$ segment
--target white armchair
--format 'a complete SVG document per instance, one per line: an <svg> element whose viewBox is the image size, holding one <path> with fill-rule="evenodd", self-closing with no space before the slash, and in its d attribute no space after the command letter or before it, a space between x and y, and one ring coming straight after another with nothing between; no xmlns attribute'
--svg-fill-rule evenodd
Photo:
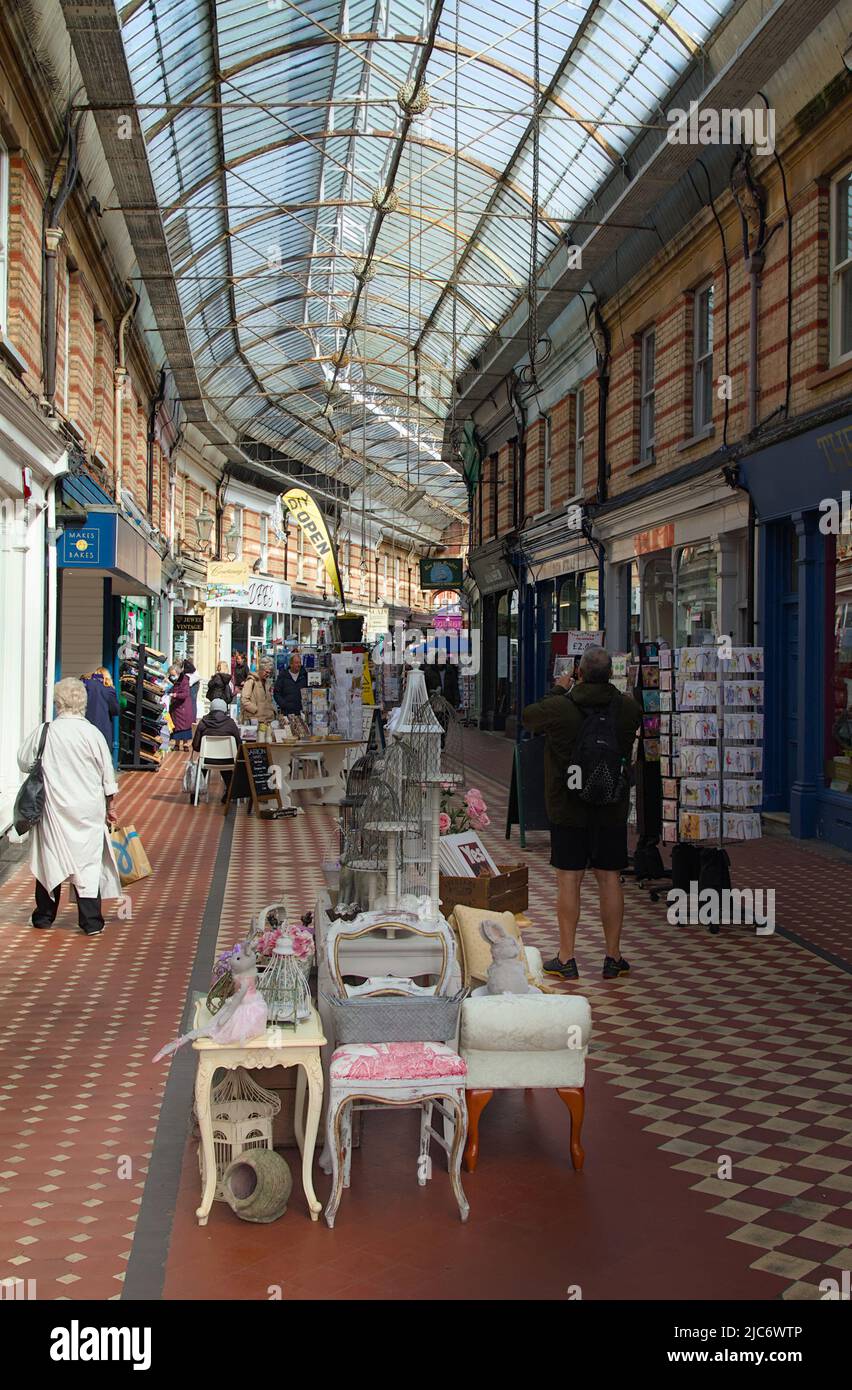
<svg viewBox="0 0 852 1390"><path fill-rule="evenodd" d="M584 1158L581 1137L584 1108L585 1061L591 1034L591 1010L587 999L579 995L505 994L469 997L462 1005L459 1052L467 1067L465 1082L468 1117L468 1135L463 1164L468 1172L474 1172L478 1160L480 1115L496 1090L540 1088L554 1089L568 1108L570 1119L570 1152L573 1169L581 1170Z"/></svg>

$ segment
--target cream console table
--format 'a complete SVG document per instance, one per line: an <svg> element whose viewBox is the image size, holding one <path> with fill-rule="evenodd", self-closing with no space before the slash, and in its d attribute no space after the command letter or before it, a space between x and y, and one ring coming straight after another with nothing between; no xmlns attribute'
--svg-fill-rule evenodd
<svg viewBox="0 0 852 1390"><path fill-rule="evenodd" d="M319 804L338 805L345 791L346 758L349 750L364 747L363 741L334 739L290 740L264 742L270 761L280 768L283 781L282 796L286 804L288 795L307 790L319 790L322 794ZM320 754L325 766L325 775L295 778L291 774L291 759Z"/></svg>
<svg viewBox="0 0 852 1390"><path fill-rule="evenodd" d="M269 1025L266 1032L246 1042L234 1044L220 1044L209 1038L197 1038L192 1045L198 1054L195 1088L195 1105L201 1140L204 1176L201 1203L196 1212L200 1226L206 1225L215 1195L216 1173L211 1107L211 1087L216 1069L234 1069L241 1066L249 1070L279 1066L300 1068L297 1078L295 1108L295 1131L302 1158L302 1182L312 1221L318 1219L322 1207L313 1190L312 1169L323 1096L323 1077L320 1053L326 1042L318 1012L312 1008L311 1018L293 1027ZM201 1001L196 1010L195 1027L202 1026L210 1016ZM304 1106L306 1084L308 1095L307 1117Z"/></svg>

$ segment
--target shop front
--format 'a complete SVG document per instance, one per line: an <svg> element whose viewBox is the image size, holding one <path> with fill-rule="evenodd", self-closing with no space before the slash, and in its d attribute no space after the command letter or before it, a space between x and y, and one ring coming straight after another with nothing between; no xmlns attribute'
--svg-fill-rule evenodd
<svg viewBox="0 0 852 1390"><path fill-rule="evenodd" d="M540 699L552 685L553 634L575 630L598 631L602 627L598 560L595 550L581 531L579 509L573 505L559 517L549 517L547 523L528 528L522 533L521 544L525 562L525 620L521 645L521 663L524 674L523 704Z"/></svg>
<svg viewBox="0 0 852 1390"><path fill-rule="evenodd" d="M729 634L736 645L751 641L748 625L748 500L744 493L730 488L716 468L704 474L675 482L635 500L629 493L600 508L594 516L594 533L602 542L605 558L606 642L612 652L631 650L637 640L664 642L672 647L713 643L719 635Z"/></svg>
<svg viewBox="0 0 852 1390"><path fill-rule="evenodd" d="M4 838L11 824L12 808L21 781L16 752L23 740L44 715L54 677L52 648L55 634L55 549L48 539L53 520L56 480L68 466L64 442L0 379L0 609L3 619L3 657L0 667L0 866L7 855L14 858L20 850Z"/></svg>
<svg viewBox="0 0 852 1390"><path fill-rule="evenodd" d="M70 516L57 542L58 606L56 653L56 678L86 674L103 665L110 670L117 685L119 651L125 644L143 642L157 647L160 639L160 605L162 594L162 557L141 529L131 522L100 487L83 473L63 480L61 487L63 504L73 506L84 515Z"/></svg>
<svg viewBox="0 0 852 1390"><path fill-rule="evenodd" d="M286 620L286 630L288 645L313 648L325 646L331 641L333 619L340 606L335 600L321 599L294 591L292 596L290 613Z"/></svg>
<svg viewBox="0 0 852 1390"><path fill-rule="evenodd" d="M207 584L206 608L218 610L219 630L219 660L230 661L234 652L246 653L250 667L254 667L260 656L273 654L284 647L287 620L291 614L291 586L283 581L266 578L242 578L237 576L233 581Z"/></svg>
<svg viewBox="0 0 852 1390"><path fill-rule="evenodd" d="M478 588L481 601L481 644L479 690L473 701L480 711L480 727L487 730L506 730L507 719L514 718L517 710L520 665L519 652L520 619L518 574L502 541L483 548L469 557L469 568Z"/></svg>
<svg viewBox="0 0 852 1390"><path fill-rule="evenodd" d="M766 809L789 813L791 832L798 837L819 837L852 851L852 504L852 414L777 443L741 460L741 480L751 493L759 522L759 637L766 649Z"/></svg>

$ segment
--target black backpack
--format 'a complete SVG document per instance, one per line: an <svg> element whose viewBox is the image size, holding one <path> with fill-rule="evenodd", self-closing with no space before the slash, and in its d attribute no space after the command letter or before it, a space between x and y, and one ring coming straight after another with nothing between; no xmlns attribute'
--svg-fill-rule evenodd
<svg viewBox="0 0 852 1390"><path fill-rule="evenodd" d="M617 694L606 705L584 708L574 703L583 716L581 728L574 742L571 762L566 779L569 789L575 791L581 801L591 806L607 806L623 801L629 790L626 763L619 744L617 717L620 706L620 698ZM574 785L577 769L580 775L580 787Z"/></svg>

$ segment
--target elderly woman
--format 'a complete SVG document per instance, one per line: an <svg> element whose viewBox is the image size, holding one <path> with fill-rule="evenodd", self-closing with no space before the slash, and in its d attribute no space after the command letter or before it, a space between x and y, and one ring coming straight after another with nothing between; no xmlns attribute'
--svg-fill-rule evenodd
<svg viewBox="0 0 852 1390"><path fill-rule="evenodd" d="M275 717L275 709L273 703L272 661L264 659L259 662L258 673L249 676L242 687L240 699L241 716L245 719L265 723L271 722Z"/></svg>
<svg viewBox="0 0 852 1390"><path fill-rule="evenodd" d="M82 680L66 677L54 687L55 720L48 725L42 762L45 794L43 817L31 832L30 868L35 878L36 907L31 920L34 928L49 928L56 919L63 882L70 879L77 904L79 927L88 936L100 934L104 928L101 898L120 898L122 891L108 829L114 822L113 799L118 790L109 750L101 732L86 720L87 692ZM42 724L22 744L17 755L20 769L26 773L36 759Z"/></svg>
<svg viewBox="0 0 852 1390"><path fill-rule="evenodd" d="M188 672L174 663L168 670L168 679L171 683L169 713L173 723L172 741L175 746L189 752L194 716Z"/></svg>

